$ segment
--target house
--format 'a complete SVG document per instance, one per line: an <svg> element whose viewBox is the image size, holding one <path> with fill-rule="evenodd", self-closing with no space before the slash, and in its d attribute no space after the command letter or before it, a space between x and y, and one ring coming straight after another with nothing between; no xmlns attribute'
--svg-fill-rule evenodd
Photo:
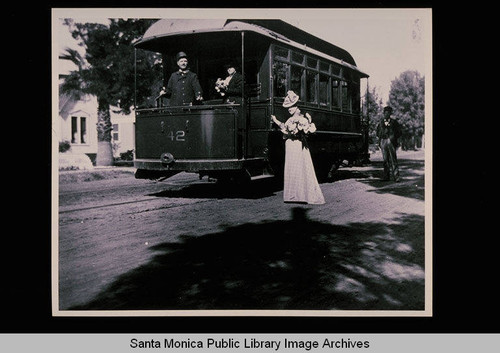
<svg viewBox="0 0 500 353"><path fill-rule="evenodd" d="M58 119L53 127L59 143L69 143L70 147L69 153L77 155L87 155L94 164L97 151L97 129L96 131L98 105L96 97L91 95L84 95L78 98L65 94L59 92ZM112 127L112 140L113 154L115 158L119 158L121 154L129 152L135 149L135 115L134 111L127 115L120 113L116 107L111 107L110 111ZM65 74L71 70L72 63L59 57L59 84L64 80Z"/></svg>

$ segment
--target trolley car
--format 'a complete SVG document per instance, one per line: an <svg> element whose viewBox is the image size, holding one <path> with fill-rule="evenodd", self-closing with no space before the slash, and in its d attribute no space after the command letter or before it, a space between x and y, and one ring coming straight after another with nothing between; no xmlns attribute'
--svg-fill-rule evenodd
<svg viewBox="0 0 500 353"><path fill-rule="evenodd" d="M137 50L148 50L162 56L164 85L175 69L175 54L180 51L188 53L190 69L197 74L203 89L203 104L184 106L171 106L161 97L154 107L136 107L136 144L134 164L137 178L167 178L179 172L191 172L221 180L233 179L250 180L281 175L284 161L284 143L281 132L273 125L269 115L274 114L284 122L289 116L287 110L282 108L283 98L290 89L300 95L300 110L311 114L318 131L309 137L308 145L320 180L346 160L353 163L367 156L366 134L362 125L360 95L360 80L369 76L357 67L353 58L347 51L280 20L219 19L215 20L174 20L162 19L153 24L136 44ZM214 89L217 78L224 77L224 66L229 60L238 62L239 71L244 78L240 101L225 105Z"/></svg>

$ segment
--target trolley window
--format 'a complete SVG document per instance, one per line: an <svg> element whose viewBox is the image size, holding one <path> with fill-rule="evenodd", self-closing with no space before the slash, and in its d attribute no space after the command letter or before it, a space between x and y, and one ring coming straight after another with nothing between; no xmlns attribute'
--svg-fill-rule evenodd
<svg viewBox="0 0 500 353"><path fill-rule="evenodd" d="M332 64L332 75L339 77L339 78L343 76L342 75L341 73L342 69L341 66L340 66L336 64Z"/></svg>
<svg viewBox="0 0 500 353"><path fill-rule="evenodd" d="M306 74L306 97L305 101L309 103L314 103L315 105L318 101L317 100L317 96L316 92L317 86L316 81L317 73L313 71L307 69Z"/></svg>
<svg viewBox="0 0 500 353"><path fill-rule="evenodd" d="M359 105L360 99L360 87L359 83L355 83L354 81L351 85L351 93L350 91L352 104L351 105L352 109L352 113L356 114L360 113L360 103Z"/></svg>
<svg viewBox="0 0 500 353"><path fill-rule="evenodd" d="M283 60L288 61L288 56L289 52L288 49L286 49L279 47L275 47L275 52L274 50L275 56L278 60L279 59Z"/></svg>
<svg viewBox="0 0 500 353"><path fill-rule="evenodd" d="M329 72L330 65L329 64L322 61L320 61L319 66L320 71L324 72L328 74Z"/></svg>
<svg viewBox="0 0 500 353"><path fill-rule="evenodd" d="M286 95L287 90L294 90L299 96L301 101L308 106L348 113L359 113L359 106L360 96L356 89L359 89L359 77L351 70L335 63L328 63L309 54L305 54L291 49L286 49L277 45L273 45L273 78L274 96L278 99Z"/></svg>
<svg viewBox="0 0 500 353"><path fill-rule="evenodd" d="M292 56L291 54L292 60L292 62L295 63L299 64L303 64L304 60L304 55L296 52L292 51Z"/></svg>
<svg viewBox="0 0 500 353"><path fill-rule="evenodd" d="M285 97L287 90L287 84L288 72L291 65L281 62L277 61L273 63L274 89L274 95L278 97Z"/></svg>
<svg viewBox="0 0 500 353"><path fill-rule="evenodd" d="M329 76L328 76L324 74L320 74L319 77L319 103L321 107L328 107L329 103L328 95L329 89Z"/></svg>
<svg viewBox="0 0 500 353"><path fill-rule="evenodd" d="M340 80L338 80L332 79L332 109L335 110L340 110Z"/></svg>
<svg viewBox="0 0 500 353"><path fill-rule="evenodd" d="M307 58L307 67L315 69L317 69L317 66L318 60L308 57Z"/></svg>
<svg viewBox="0 0 500 353"><path fill-rule="evenodd" d="M297 93L300 97L301 100L304 100L304 94L302 91L302 79L304 71L303 67L295 66L295 65L291 67L290 89Z"/></svg>
<svg viewBox="0 0 500 353"><path fill-rule="evenodd" d="M352 107L351 102L351 97L350 90L351 92L351 87L349 83L345 81L342 81L342 86L341 93L342 99L341 97L342 103L342 111L345 112L350 112Z"/></svg>

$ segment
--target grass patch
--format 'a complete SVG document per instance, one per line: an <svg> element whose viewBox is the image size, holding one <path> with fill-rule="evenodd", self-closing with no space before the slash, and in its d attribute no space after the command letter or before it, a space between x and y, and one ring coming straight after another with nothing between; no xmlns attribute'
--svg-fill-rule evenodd
<svg viewBox="0 0 500 353"><path fill-rule="evenodd" d="M62 184L84 182L88 182L100 180L121 178L124 177L129 177L134 175L135 169L128 170L111 170L89 171L79 171L64 173L59 173L59 183Z"/></svg>

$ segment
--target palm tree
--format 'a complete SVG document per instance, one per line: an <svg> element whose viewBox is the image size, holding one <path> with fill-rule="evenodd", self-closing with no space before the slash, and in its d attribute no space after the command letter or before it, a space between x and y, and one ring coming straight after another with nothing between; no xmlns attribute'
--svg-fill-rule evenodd
<svg viewBox="0 0 500 353"><path fill-rule="evenodd" d="M88 94L96 96L98 104L97 113L97 128L98 146L96 164L100 166L112 165L113 159L111 140L112 127L110 109L113 106L126 113L130 113L134 100L134 49L133 44L144 32L154 20L110 19L109 26L98 23L76 23L71 19L65 19L64 24L68 26L72 35L85 50L85 55L81 55L74 49L66 49L63 57L75 63L77 70L71 71L61 86L61 92L77 97L83 94ZM150 72L141 76L145 80L155 79L153 75L158 71L153 69L152 64L142 68ZM142 97L152 94L146 90L139 93ZM154 63L152 59L147 62Z"/></svg>

